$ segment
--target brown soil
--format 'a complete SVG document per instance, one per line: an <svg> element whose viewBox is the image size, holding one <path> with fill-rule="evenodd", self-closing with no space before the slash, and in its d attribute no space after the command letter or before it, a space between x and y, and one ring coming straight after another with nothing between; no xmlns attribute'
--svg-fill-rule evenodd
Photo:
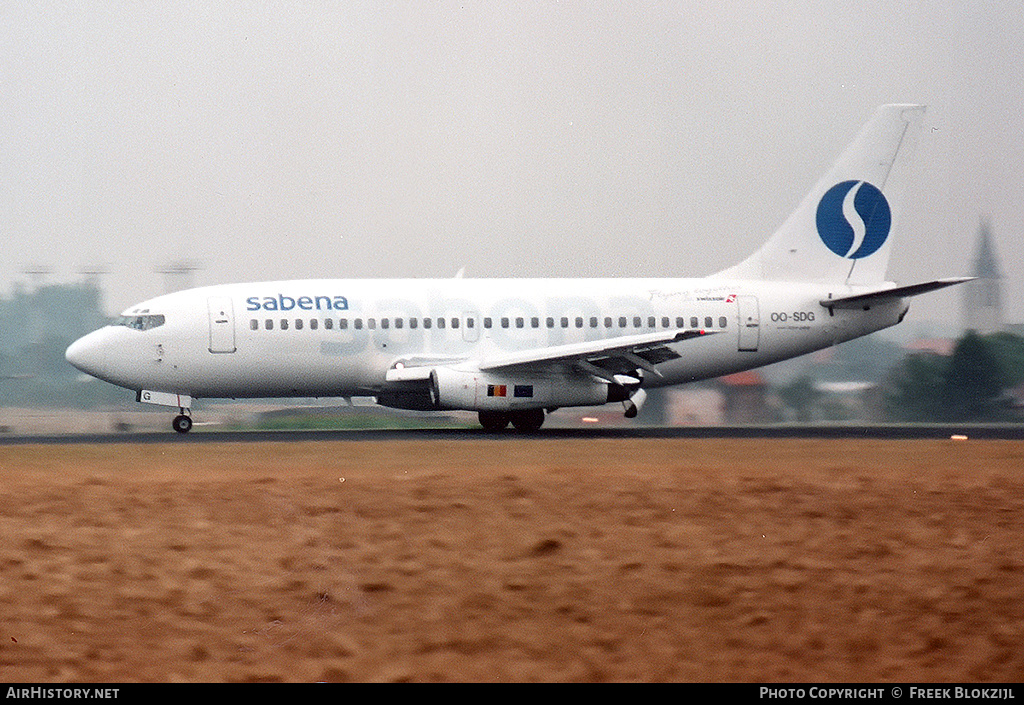
<svg viewBox="0 0 1024 705"><path fill-rule="evenodd" d="M139 681L1024 681L1024 478L1024 443L940 441L507 441L401 443L187 444L0 448L0 681Z"/></svg>

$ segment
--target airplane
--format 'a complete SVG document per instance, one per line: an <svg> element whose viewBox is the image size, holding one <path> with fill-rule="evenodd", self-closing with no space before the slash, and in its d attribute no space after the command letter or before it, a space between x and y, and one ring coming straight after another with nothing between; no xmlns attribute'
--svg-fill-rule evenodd
<svg viewBox="0 0 1024 705"><path fill-rule="evenodd" d="M177 408L172 429L185 434L192 428L192 401L207 398L337 397L369 396L382 406L410 410L465 410L475 412L487 431L538 431L549 413L557 408L621 403L625 417L636 417L650 389L712 378L802 355L898 324L907 314L911 297L970 280L954 277L901 286L884 279L925 109L923 105L883 104L784 222L757 251L736 265L702 278L494 279L457 277L449 279L324 279L214 285L159 296L128 308L110 324L77 340L65 351L68 362L85 373L136 392L136 401Z"/></svg>

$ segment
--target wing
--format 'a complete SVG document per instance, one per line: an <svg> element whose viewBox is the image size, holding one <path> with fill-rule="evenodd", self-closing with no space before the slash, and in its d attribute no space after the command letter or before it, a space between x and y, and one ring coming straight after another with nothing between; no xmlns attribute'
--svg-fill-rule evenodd
<svg viewBox="0 0 1024 705"><path fill-rule="evenodd" d="M638 368L661 376L655 365L681 356L667 345L712 334L702 330L674 330L562 345L518 352L485 360L478 366L481 371L508 371L516 369L532 370L558 365L570 365L613 383L615 374L633 375Z"/></svg>
<svg viewBox="0 0 1024 705"><path fill-rule="evenodd" d="M633 375L638 368L661 376L655 365L681 357L668 345L717 333L696 329L664 331L533 349L487 358L472 365L481 371L533 371L559 366L573 366L613 383L617 374ZM387 372L386 381L390 383L427 379L433 366L431 362L411 358L400 361ZM457 361L453 359L448 361L452 366L470 364L469 360Z"/></svg>

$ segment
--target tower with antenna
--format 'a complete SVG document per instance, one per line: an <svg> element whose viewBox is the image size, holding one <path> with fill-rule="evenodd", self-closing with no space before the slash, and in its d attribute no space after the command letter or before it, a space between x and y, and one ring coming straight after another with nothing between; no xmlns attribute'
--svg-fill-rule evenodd
<svg viewBox="0 0 1024 705"><path fill-rule="evenodd" d="M164 276L164 294L191 288L192 289L195 271L201 271L202 266L194 260L179 260L157 268L155 272Z"/></svg>
<svg viewBox="0 0 1024 705"><path fill-rule="evenodd" d="M22 267L21 272L29 277L32 284L33 290L37 290L45 284L46 279L51 272L50 268L39 264L30 264Z"/></svg>
<svg viewBox="0 0 1024 705"><path fill-rule="evenodd" d="M91 265L79 269L78 273L83 277L85 286L97 290L101 290L101 277L107 273L107 269L100 265Z"/></svg>

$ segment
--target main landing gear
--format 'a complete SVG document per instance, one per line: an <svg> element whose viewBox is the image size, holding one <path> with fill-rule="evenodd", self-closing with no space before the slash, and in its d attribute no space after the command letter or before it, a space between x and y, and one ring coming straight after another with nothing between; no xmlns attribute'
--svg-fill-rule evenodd
<svg viewBox="0 0 1024 705"><path fill-rule="evenodd" d="M545 419L545 409L530 409L519 411L509 412L487 411L479 411L478 416L480 424L488 432L501 432L511 423L517 431L526 432L534 432L540 429Z"/></svg>

